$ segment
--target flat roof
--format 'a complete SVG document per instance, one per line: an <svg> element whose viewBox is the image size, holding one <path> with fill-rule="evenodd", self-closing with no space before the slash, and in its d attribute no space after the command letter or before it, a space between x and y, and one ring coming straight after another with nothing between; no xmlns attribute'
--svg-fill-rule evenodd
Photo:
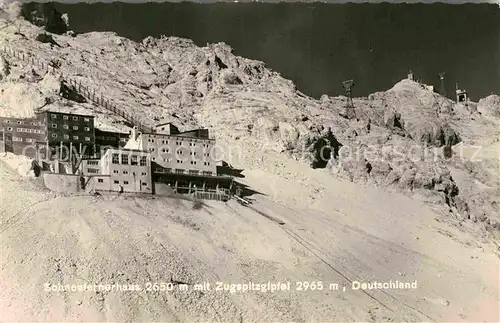
<svg viewBox="0 0 500 323"><path fill-rule="evenodd" d="M172 122L166 122L164 123L157 124L153 127L157 127L167 125L169 124L172 125L177 128Z"/></svg>
<svg viewBox="0 0 500 323"><path fill-rule="evenodd" d="M149 135L156 136L167 137L184 138L192 140L205 140L214 141L216 140L212 138L194 137L184 136L180 134L170 134L152 133L147 133L141 132L140 135Z"/></svg>
<svg viewBox="0 0 500 323"><path fill-rule="evenodd" d="M149 155L149 151L136 149L122 148L110 148L106 150L106 152L111 151L116 151L133 152L141 152L148 153Z"/></svg>
<svg viewBox="0 0 500 323"><path fill-rule="evenodd" d="M189 177L208 178L213 179L227 180L231 180L234 178L230 176L222 176L218 175L214 176L210 175L205 175L185 174L180 174L172 172L171 173L161 172L155 172L153 168L153 175L162 175L174 177L184 177L188 178Z"/></svg>
<svg viewBox="0 0 500 323"><path fill-rule="evenodd" d="M77 116L86 117L95 118L95 116L90 114L77 114L70 112L66 112L56 111L48 109L49 110L37 111L34 113L37 114L49 113L56 114L62 114L66 115Z"/></svg>

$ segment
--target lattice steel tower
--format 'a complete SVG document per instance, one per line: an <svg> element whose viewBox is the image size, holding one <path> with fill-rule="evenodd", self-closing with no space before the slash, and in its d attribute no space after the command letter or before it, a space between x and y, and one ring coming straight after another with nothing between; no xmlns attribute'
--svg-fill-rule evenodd
<svg viewBox="0 0 500 323"><path fill-rule="evenodd" d="M343 86L346 92L347 98L348 98L347 107L354 108L353 102L352 99L352 88L354 85L354 80L350 79L352 80L349 80L343 81Z"/></svg>
<svg viewBox="0 0 500 323"><path fill-rule="evenodd" d="M441 72L440 74L439 72L440 82L440 94L445 97L447 97L447 95L445 85L445 72Z"/></svg>

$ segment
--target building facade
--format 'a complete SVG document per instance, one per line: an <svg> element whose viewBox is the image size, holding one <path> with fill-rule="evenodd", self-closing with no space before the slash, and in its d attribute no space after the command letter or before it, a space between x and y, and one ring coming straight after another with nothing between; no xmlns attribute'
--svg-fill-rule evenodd
<svg viewBox="0 0 500 323"><path fill-rule="evenodd" d="M33 158L37 157L37 152L42 147L46 145L46 136L47 134L45 124L38 118L16 118L0 117L0 121L1 139L4 145L4 151L13 153L19 155L24 155Z"/></svg>
<svg viewBox="0 0 500 323"><path fill-rule="evenodd" d="M106 152L100 159L91 159L83 160L79 167L80 173L84 176L94 177L93 179L92 188L104 190L124 192L153 193L150 154L144 151L128 149L117 149L109 148Z"/></svg>
<svg viewBox="0 0 500 323"><path fill-rule="evenodd" d="M47 111L39 113L39 117L46 125L47 139L49 146L54 147L60 146L73 147L80 153L84 153L86 155L93 155L95 151L95 139L94 116Z"/></svg>
<svg viewBox="0 0 500 323"><path fill-rule="evenodd" d="M25 155L32 158L39 157L47 158L47 152L50 148L54 154L58 147L64 147L71 148L87 157L95 153L95 140L94 117L89 115L80 115L67 113L48 111L42 112L37 112L35 118L8 118L4 117L0 118L0 123L1 135L5 151L12 152L19 155Z"/></svg>
<svg viewBox="0 0 500 323"><path fill-rule="evenodd" d="M201 129L180 133L173 135L169 135L162 133L153 133L139 134L135 128L131 134L131 138L125 147L138 149L148 151L151 155L151 160L153 167L153 174L158 173L173 173L179 175L190 175L217 176L217 167L214 154L215 144L215 140L209 138L207 129Z"/></svg>

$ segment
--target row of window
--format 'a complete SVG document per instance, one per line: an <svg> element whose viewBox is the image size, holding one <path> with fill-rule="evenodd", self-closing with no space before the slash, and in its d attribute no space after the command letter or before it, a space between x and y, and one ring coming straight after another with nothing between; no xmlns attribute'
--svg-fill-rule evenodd
<svg viewBox="0 0 500 323"><path fill-rule="evenodd" d="M190 161L190 164L195 165L198 163L195 161ZM210 162L204 162L205 167L206 166L210 166ZM177 163L183 163L183 161L181 160L177 160Z"/></svg>
<svg viewBox="0 0 500 323"><path fill-rule="evenodd" d="M114 184L120 184L120 181L116 180L114 180ZM124 186L125 185L129 185L129 182L127 181L123 181ZM147 186L147 184L148 183L144 182L143 181L142 186Z"/></svg>
<svg viewBox="0 0 500 323"><path fill-rule="evenodd" d="M67 130L69 129L69 125L65 124L64 123L63 128ZM80 128L76 125L72 127L73 130L77 130ZM90 131L90 128L88 127L84 127L84 130L88 132ZM51 124L52 128L57 128L58 125L56 124Z"/></svg>
<svg viewBox="0 0 500 323"><path fill-rule="evenodd" d="M125 175L128 175L129 173L129 172L125 170L121 172ZM114 175L115 174L119 174L119 170L115 170L117 169L113 170ZM141 175L143 176L147 176L147 173L146 172L142 172Z"/></svg>
<svg viewBox="0 0 500 323"><path fill-rule="evenodd" d="M171 151L168 149L162 149L162 153L168 153ZM191 157L192 156L196 156L197 154L197 152L190 152ZM149 152L154 152L155 150L155 148L151 147L150 149L149 147ZM203 156L209 157L210 155L210 153L204 153ZM180 150L177 152L181 155L184 153L182 152L184 151Z"/></svg>
<svg viewBox="0 0 500 323"><path fill-rule="evenodd" d="M122 154L121 157L121 164L124 165L129 165L129 161L128 154ZM120 164L120 154L112 154L112 164ZM138 162L138 156L136 155L131 155L130 161L130 165L135 166L137 166ZM147 166L147 157L145 156L141 156L139 162L140 166Z"/></svg>
<svg viewBox="0 0 500 323"><path fill-rule="evenodd" d="M31 122L31 125L35 126L40 125L42 124L38 122ZM10 124L11 123L10 120L5 120L6 125L7 124ZM26 124L22 121L17 121L17 124ZM29 122L25 123L28 124L29 124Z"/></svg>
<svg viewBox="0 0 500 323"><path fill-rule="evenodd" d="M58 115L54 114L51 114L51 119L56 120L54 119L58 119ZM86 122L90 122L90 118L86 117L83 117L83 120ZM77 116L73 116L72 119L74 121L78 121L79 119L79 117ZM69 116L65 115L62 116L64 120L69 120Z"/></svg>
<svg viewBox="0 0 500 323"><path fill-rule="evenodd" d="M19 132L33 133L37 133L41 134L45 132L44 131L37 129L20 128L16 128L16 131Z"/></svg>
<svg viewBox="0 0 500 323"><path fill-rule="evenodd" d="M116 180L114 180L114 184L120 184L120 181ZM124 186L125 185L129 185L129 182L127 181L123 181ZM104 182L103 179L98 179L98 183L102 183ZM144 182L143 181L142 186L147 186L147 184L148 183Z"/></svg>
<svg viewBox="0 0 500 323"><path fill-rule="evenodd" d="M15 142L23 142L23 138L19 137L12 137L12 141ZM24 138L24 142L36 142L36 140L32 138Z"/></svg>
<svg viewBox="0 0 500 323"><path fill-rule="evenodd" d="M161 172L168 173L172 173L172 168L158 168L157 167L156 172L163 173ZM198 170L188 170L188 173L191 175L196 175L200 174L200 171ZM185 174L186 170L184 169L175 169L174 173L175 172L177 174ZM213 172L207 171L202 171L201 174L210 176L211 174L212 176Z"/></svg>
<svg viewBox="0 0 500 323"><path fill-rule="evenodd" d="M70 137L69 135L65 134L63 136L64 139L68 140ZM73 140L79 140L79 136L75 135L74 137L73 135ZM54 133L52 135L53 138L58 138L58 134ZM84 137L85 142L86 141L90 141L90 137Z"/></svg>
<svg viewBox="0 0 500 323"><path fill-rule="evenodd" d="M195 147L197 146L195 142L190 142L188 146ZM175 144L179 146L183 144L183 141L176 141ZM161 140L161 143L164 144L169 144L169 141L167 140ZM153 143L155 142L155 139L148 138L148 142ZM202 144L203 147L209 147L209 144Z"/></svg>

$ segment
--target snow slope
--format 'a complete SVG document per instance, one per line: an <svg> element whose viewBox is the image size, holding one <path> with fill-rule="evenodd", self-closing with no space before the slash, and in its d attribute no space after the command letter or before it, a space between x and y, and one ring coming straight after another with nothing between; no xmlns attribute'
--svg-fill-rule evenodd
<svg viewBox="0 0 500 323"><path fill-rule="evenodd" d="M5 207L1 214L1 310L4 320L95 320L122 321L155 320L296 321L402 321L498 321L498 258L489 247L443 222L426 205L396 193L390 193L337 180L331 183L334 188L329 196L334 203L321 211L292 208L272 202L267 196L257 196L254 204L257 211L283 221L282 226L251 209L243 207L233 201L226 203L208 202L200 209L193 209L193 202L163 197L146 200L140 198L63 196L41 189L35 179L21 178L1 161L1 193ZM221 281L229 283L280 281L284 282L321 281L327 286L332 283L347 287L347 291L288 291L271 293L251 292L242 293L181 291L165 292L46 292L43 284L95 284L167 282L171 279L192 284ZM391 280L418 281L416 290L352 290L349 281ZM249 181L261 181L266 172L247 173ZM16 192L22 192L24 199L18 199Z"/></svg>

